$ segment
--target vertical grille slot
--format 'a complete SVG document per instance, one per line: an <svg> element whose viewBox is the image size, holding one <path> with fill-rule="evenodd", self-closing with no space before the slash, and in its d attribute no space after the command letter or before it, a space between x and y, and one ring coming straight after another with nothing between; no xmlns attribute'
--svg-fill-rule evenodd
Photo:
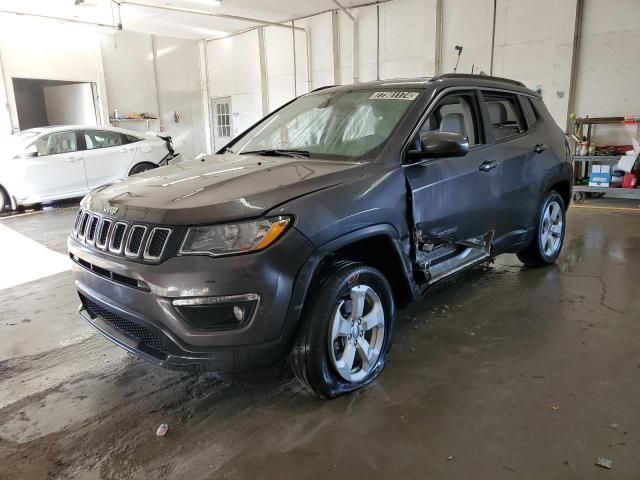
<svg viewBox="0 0 640 480"><path fill-rule="evenodd" d="M98 235L96 239L96 246L100 248L105 248L108 238L109 231L113 221L107 219L103 219L99 229Z"/></svg>
<svg viewBox="0 0 640 480"><path fill-rule="evenodd" d="M80 223L80 226L78 230L78 235L82 240L85 236L86 230L89 218L90 218L90 214L87 212L85 212Z"/></svg>
<svg viewBox="0 0 640 480"><path fill-rule="evenodd" d="M144 254L144 259L158 260L162 255L166 246L171 230L167 228L154 228L149 238Z"/></svg>
<svg viewBox="0 0 640 480"><path fill-rule="evenodd" d="M79 228L81 221L83 217L83 213L84 213L82 209L80 209L77 214L76 217L73 229L73 233L76 234L78 233Z"/></svg>
<svg viewBox="0 0 640 480"><path fill-rule="evenodd" d="M114 225L109 248L112 253L121 253L124 238L126 229L126 224L122 222L118 222Z"/></svg>
<svg viewBox="0 0 640 480"><path fill-rule="evenodd" d="M93 215L89 221L89 224L87 228L86 237L86 241L89 243L93 243L95 239L95 236L100 217Z"/></svg>
<svg viewBox="0 0 640 480"><path fill-rule="evenodd" d="M125 250L125 255L130 256L136 257L139 255L141 248L143 239L147 229L147 227L139 225L134 225L130 230L128 238L126 243Z"/></svg>

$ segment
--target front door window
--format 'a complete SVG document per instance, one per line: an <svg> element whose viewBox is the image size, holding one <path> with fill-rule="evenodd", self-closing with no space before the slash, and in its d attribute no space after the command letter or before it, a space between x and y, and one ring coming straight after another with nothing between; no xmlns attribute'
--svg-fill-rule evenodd
<svg viewBox="0 0 640 480"><path fill-rule="evenodd" d="M58 132L45 136L34 142L36 148L39 156L43 156L68 153L77 151L77 141L75 132L71 131L66 131L62 132Z"/></svg>

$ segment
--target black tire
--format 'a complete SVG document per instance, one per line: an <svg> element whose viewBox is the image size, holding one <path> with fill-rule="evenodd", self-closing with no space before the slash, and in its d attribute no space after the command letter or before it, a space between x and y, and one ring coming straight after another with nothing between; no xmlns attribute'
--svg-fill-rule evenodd
<svg viewBox="0 0 640 480"><path fill-rule="evenodd" d="M0 187L0 213L4 212L6 210L10 209L10 203L8 195L2 187Z"/></svg>
<svg viewBox="0 0 640 480"><path fill-rule="evenodd" d="M158 168L158 165L152 164L154 163L145 162L144 163L140 163L134 166L129 173L129 176L135 175L152 169Z"/></svg>
<svg viewBox="0 0 640 480"><path fill-rule="evenodd" d="M383 370L392 339L394 304L391 288L386 278L377 270L366 265L352 262L336 262L324 269L322 275L311 292L303 312L302 323L294 341L290 356L290 361L294 374L311 392L322 398L329 399L351 392L368 384ZM339 374L335 364L336 351L330 352L329 348L336 348L335 343L339 340L332 340L330 328L341 307L347 304L350 293L355 288L371 289L377 298L374 304L382 307L383 316L383 326L378 326L376 335L384 333L380 341L379 353L376 360L371 362L367 368L360 364L360 372L364 377L355 381L348 381ZM362 323L362 333L354 335L354 347L362 363L360 346L355 347L358 338L374 343L374 337L366 338L374 330L366 331ZM354 364L352 360L350 369L358 363L358 358ZM363 304L367 303L369 297L364 297ZM343 348L351 348L351 339L349 344ZM364 306L361 318L365 317ZM341 338L346 343L346 336Z"/></svg>
<svg viewBox="0 0 640 480"><path fill-rule="evenodd" d="M546 196L540 206L537 217L537 224L533 239L527 247L517 253L518 258L527 266L538 267L554 264L560 254L564 241L566 226L566 209L564 201L561 195L555 191L550 191ZM559 205L559 215L562 223L556 238L550 230L550 226L545 218L545 214L552 204ZM549 251L551 249L546 248L546 235L550 235L553 237L551 241L559 240L559 244Z"/></svg>

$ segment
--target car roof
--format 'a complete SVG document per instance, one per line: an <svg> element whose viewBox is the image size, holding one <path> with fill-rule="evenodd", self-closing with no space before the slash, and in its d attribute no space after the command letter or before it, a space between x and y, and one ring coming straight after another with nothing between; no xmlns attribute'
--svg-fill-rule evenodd
<svg viewBox="0 0 640 480"><path fill-rule="evenodd" d="M116 132L143 137L148 137L147 133L124 129L122 128L104 125L57 125L55 126L37 127L25 130L22 132L29 132L39 134L43 134L52 133L60 131L77 130L81 130L85 129L90 130L103 130Z"/></svg>
<svg viewBox="0 0 640 480"><path fill-rule="evenodd" d="M454 86L461 86L479 88L495 88L503 90L508 90L535 96L540 97L538 93L528 88L521 82L515 80L499 77L485 75L469 74L456 74L450 73L432 77L405 78L371 81L339 86L327 86L316 89L311 92L328 91L373 90L377 88L400 88L423 89L433 89Z"/></svg>

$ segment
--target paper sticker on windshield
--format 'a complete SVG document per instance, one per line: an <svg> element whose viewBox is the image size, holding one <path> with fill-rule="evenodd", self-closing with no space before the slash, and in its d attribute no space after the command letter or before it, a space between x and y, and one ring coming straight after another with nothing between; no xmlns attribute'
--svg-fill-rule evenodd
<svg viewBox="0 0 640 480"><path fill-rule="evenodd" d="M419 94L418 92L398 91L382 91L380 92L376 92L371 95L368 99L383 100L404 100L411 101L415 99Z"/></svg>

